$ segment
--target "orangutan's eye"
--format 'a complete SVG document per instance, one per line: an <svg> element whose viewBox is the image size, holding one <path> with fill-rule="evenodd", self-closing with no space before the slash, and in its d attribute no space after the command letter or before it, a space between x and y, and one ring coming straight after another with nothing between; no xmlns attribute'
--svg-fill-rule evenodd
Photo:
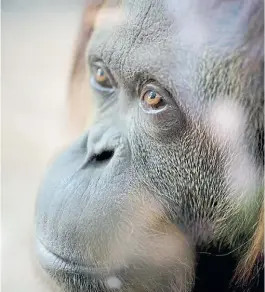
<svg viewBox="0 0 265 292"><path fill-rule="evenodd" d="M112 92L113 92L115 87L114 87L110 74L105 67L101 63L97 62L98 63L93 64L91 70L91 86L97 90L111 93Z"/></svg>
<svg viewBox="0 0 265 292"><path fill-rule="evenodd" d="M162 96L154 90L148 90L148 91L144 93L143 97L142 98L144 103L145 101L146 105L153 107L158 107L159 105L162 101Z"/></svg>
<svg viewBox="0 0 265 292"><path fill-rule="evenodd" d="M158 91L158 90L155 86L149 85L148 85L143 88L143 89L140 96L141 102L141 104L145 111L153 110L151 111L159 110L165 107L166 105L165 99L163 97Z"/></svg>

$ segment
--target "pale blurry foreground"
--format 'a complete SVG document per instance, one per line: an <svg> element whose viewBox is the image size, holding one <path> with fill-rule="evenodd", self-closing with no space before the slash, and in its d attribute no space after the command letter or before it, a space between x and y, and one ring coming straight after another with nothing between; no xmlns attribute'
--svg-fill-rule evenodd
<svg viewBox="0 0 265 292"><path fill-rule="evenodd" d="M3 1L2 6L5 4L2 18L2 146L2 292L36 292L47 291L42 286L39 279L34 275L31 263L32 241L32 236L35 196L47 162L58 147L63 144L66 138L64 130L66 122L65 113L65 105L68 76L73 46L82 9L82 5L77 5L60 10L59 6L54 10L51 6L46 9L35 9L34 12L30 11L30 4L24 6L28 8L21 11L19 4L12 12L12 1Z"/></svg>

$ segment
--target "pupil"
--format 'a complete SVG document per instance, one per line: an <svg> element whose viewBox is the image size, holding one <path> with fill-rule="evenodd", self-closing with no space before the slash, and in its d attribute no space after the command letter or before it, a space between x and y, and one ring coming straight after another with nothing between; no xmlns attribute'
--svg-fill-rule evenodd
<svg viewBox="0 0 265 292"><path fill-rule="evenodd" d="M97 74L100 76L104 76L104 71L102 69L98 69Z"/></svg>
<svg viewBox="0 0 265 292"><path fill-rule="evenodd" d="M149 98L152 99L156 98L156 92L155 91L151 91L149 94Z"/></svg>

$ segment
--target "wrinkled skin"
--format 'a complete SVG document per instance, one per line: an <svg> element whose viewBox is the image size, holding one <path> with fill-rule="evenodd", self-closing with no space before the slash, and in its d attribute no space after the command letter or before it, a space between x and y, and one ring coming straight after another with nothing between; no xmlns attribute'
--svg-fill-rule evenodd
<svg viewBox="0 0 265 292"><path fill-rule="evenodd" d="M242 46L248 27L247 21L242 25L240 15L244 8L239 5L239 1L226 1L218 5L205 0L203 5L196 1L146 1L125 1L117 8L122 20L112 25L106 20L96 28L89 42L86 55L87 69L93 75L94 63L100 61L108 71L115 86L111 93L104 92L95 85L95 79L91 82L97 107L97 117L92 126L67 150L59 156L49 168L45 179L40 189L37 205L37 249L42 267L67 291L111 291L112 286L122 291L192 291L194 283L196 262L196 247L225 246L235 251L251 236L260 208L263 171L262 151L263 111L263 56L253 54ZM160 110L146 108L140 97L142 88L145 83L151 83L163 98L165 106ZM260 61L250 70L250 64L254 59Z"/></svg>

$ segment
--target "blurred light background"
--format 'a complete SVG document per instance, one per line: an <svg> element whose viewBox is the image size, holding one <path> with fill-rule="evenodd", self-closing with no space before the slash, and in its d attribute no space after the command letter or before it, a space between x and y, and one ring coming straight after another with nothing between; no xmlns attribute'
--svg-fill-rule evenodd
<svg viewBox="0 0 265 292"><path fill-rule="evenodd" d="M33 249L32 238L35 197L39 184L47 163L53 154L64 142L66 137L65 126L66 122L65 105L68 77L74 43L76 37L84 0L2 0L2 7L2 146L2 292L37 292L46 291L34 273L34 269L31 262Z"/></svg>

